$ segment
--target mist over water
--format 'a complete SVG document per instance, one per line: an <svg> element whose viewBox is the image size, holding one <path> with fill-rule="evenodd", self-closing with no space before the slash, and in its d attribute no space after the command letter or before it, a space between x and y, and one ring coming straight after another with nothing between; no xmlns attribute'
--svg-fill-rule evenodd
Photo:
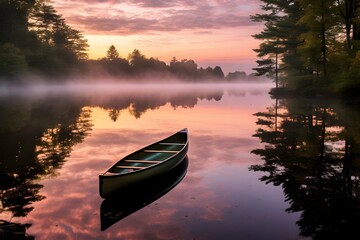
<svg viewBox="0 0 360 240"><path fill-rule="evenodd" d="M106 95L111 96L121 94L137 97L148 95L155 97L158 97L175 94L183 94L207 92L216 92L223 91L232 92L238 94L244 93L247 91L254 93L273 87L273 84L269 81L263 81L261 82L251 82L229 83L194 83L174 82L170 83L156 82L137 83L123 82L118 83L110 82L106 82L102 83L98 82L91 82L87 83L81 82L49 83L19 84L14 84L0 85L0 97L20 95L24 97L35 98L58 95L66 95L74 97L95 96L95 95L102 96Z"/></svg>
<svg viewBox="0 0 360 240"><path fill-rule="evenodd" d="M168 84L156 82L150 83L97 83L69 82L60 84L50 84L8 85L0 87L0 104L5 106L11 103L13 108L21 109L25 106L31 105L31 109L44 108L52 108L52 112L59 108L63 111L69 106L79 109L83 107L99 107L113 113L117 113L121 110L129 109L138 118L149 109L155 109L168 104L174 108L180 107L185 108L192 108L203 100L212 101L221 101L225 95L242 97L267 93L272 86L270 82L256 83L175 83ZM255 98L252 102L260 102L261 98ZM227 101L227 105L233 105L237 103Z"/></svg>

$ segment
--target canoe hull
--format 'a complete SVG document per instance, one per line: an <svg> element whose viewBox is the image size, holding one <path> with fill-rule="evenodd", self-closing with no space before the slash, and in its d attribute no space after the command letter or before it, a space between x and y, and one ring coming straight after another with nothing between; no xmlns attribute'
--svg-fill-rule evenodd
<svg viewBox="0 0 360 240"><path fill-rule="evenodd" d="M160 164L158 164L140 171L138 171L126 174L112 175L99 175L99 193L102 198L106 198L110 197L120 189L127 187L133 184L137 184L151 178L165 173L169 171L175 167L185 159L188 149L188 144L186 144L182 150L172 157L165 161Z"/></svg>
<svg viewBox="0 0 360 240"><path fill-rule="evenodd" d="M174 168L164 174L155 177L138 184L134 184L127 188L120 189L110 198L103 200L100 209L101 231L104 231L114 224L160 198L170 191L182 181L186 174L188 166L188 159L187 156Z"/></svg>

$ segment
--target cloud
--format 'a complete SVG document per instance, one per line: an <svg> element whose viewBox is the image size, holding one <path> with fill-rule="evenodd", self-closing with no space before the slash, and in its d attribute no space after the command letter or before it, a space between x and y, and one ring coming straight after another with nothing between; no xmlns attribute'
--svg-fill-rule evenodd
<svg viewBox="0 0 360 240"><path fill-rule="evenodd" d="M175 0L171 1L165 0L127 0L123 1L113 0L78 0L77 3L94 4L104 4L113 5L124 4L136 6L144 8L165 8L179 6L191 6L196 5L197 1L193 0ZM74 1L68 0L57 1L59 2L64 3L71 3ZM53 1L54 3L55 5L55 1Z"/></svg>
<svg viewBox="0 0 360 240"><path fill-rule="evenodd" d="M152 29L156 29L157 24L158 26L157 20L138 18L133 19L125 17L119 17L113 18L103 17L81 16L76 16L69 18L71 23L77 26L83 31L89 34L114 34L127 35L148 32Z"/></svg>
<svg viewBox="0 0 360 240"><path fill-rule="evenodd" d="M84 0L80 0L73 4L66 0L53 2L55 6L64 16L69 23L87 34L101 34L124 35L140 34L162 32L176 32L185 30L202 31L208 31L214 29L253 26L259 24L252 22L249 18L250 13L249 10L258 8L257 2L249 4L241 0L235 1L218 0L214 1L191 1L193 0L177 1L151 0L150 1L140 0L117 1L111 0L100 0L94 1Z"/></svg>
<svg viewBox="0 0 360 240"><path fill-rule="evenodd" d="M188 0L187 1L183 0L172 1L164 0L130 0L126 2L132 3L138 5L142 7L151 8L161 8L168 7L185 5L186 6L190 6L195 5L196 1Z"/></svg>

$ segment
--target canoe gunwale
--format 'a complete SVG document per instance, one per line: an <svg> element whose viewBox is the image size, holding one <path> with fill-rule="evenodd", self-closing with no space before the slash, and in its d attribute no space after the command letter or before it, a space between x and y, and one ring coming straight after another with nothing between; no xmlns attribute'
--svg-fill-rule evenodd
<svg viewBox="0 0 360 240"><path fill-rule="evenodd" d="M189 140L188 141L188 137L186 136L186 142L184 143L170 143L173 145L183 146L182 148L176 151L171 151L171 153L175 153L174 154L165 159L160 161L156 160L149 160L149 166L142 167L140 170L140 168L133 171L122 173L117 173L109 172L109 170L115 167L119 162L129 160L135 160L133 159L126 159L130 156L135 154L139 152L146 152L146 150L150 150L150 146L154 146L157 144L161 144L168 139L169 139L177 134L181 133L185 133L187 135L187 134L188 132L186 128L174 134L157 142L153 143L138 150L129 154L118 161L106 170L103 174L99 175L100 179L105 178L115 178L123 176L137 174L140 172L144 172L158 166L166 163L175 158L179 155L185 150L187 149ZM139 161L147 161L145 160L139 159ZM159 163L152 163L150 162L155 162L155 161ZM131 169L130 165L128 169ZM165 144L163 145L166 145L166 141ZM167 153L169 152L164 152Z"/></svg>

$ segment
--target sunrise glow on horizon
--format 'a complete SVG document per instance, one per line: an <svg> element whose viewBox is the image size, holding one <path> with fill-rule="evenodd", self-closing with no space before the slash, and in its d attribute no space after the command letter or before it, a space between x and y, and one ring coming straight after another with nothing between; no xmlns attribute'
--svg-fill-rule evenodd
<svg viewBox="0 0 360 240"><path fill-rule="evenodd" d="M253 72L252 68L256 67L256 53L252 50L259 47L259 42L251 36L261 31L262 26L250 21L250 15L254 14L260 10L260 1L228 0L208 0L204 1L182 0L171 1L153 0L129 0L125 1L105 0L79 0L75 2L68 0L52 0L51 2L57 10L65 19L70 26L80 30L90 45L88 53L90 58L95 59L106 57L106 52L110 45L115 45L121 57L126 58L134 49L138 49L148 58L152 57L160 59L168 64L173 57L179 59L193 59L201 67L209 67L221 66L225 73L237 71Z"/></svg>

